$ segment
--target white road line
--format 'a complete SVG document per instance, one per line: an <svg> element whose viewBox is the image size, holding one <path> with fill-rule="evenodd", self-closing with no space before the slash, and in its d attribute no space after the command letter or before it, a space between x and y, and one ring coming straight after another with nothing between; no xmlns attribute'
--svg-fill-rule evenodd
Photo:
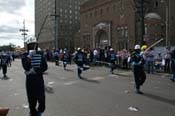
<svg viewBox="0 0 175 116"><path fill-rule="evenodd" d="M95 77L90 80L101 80L106 78L103 77Z"/></svg>
<svg viewBox="0 0 175 116"><path fill-rule="evenodd" d="M77 81L68 81L70 82L65 82L64 85L71 85L77 83Z"/></svg>

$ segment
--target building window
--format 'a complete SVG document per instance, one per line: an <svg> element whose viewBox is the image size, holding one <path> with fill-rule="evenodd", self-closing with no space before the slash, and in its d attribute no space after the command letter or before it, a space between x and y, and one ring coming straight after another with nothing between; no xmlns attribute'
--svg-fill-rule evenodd
<svg viewBox="0 0 175 116"><path fill-rule="evenodd" d="M60 23L63 23L63 20L60 20Z"/></svg>
<svg viewBox="0 0 175 116"><path fill-rule="evenodd" d="M156 0L154 4L154 8L158 8L159 4L158 0Z"/></svg>
<svg viewBox="0 0 175 116"><path fill-rule="evenodd" d="M149 34L148 33L148 27L146 23L145 25L145 35Z"/></svg>
<svg viewBox="0 0 175 116"><path fill-rule="evenodd" d="M114 3L113 7L113 11L114 13L116 9L116 5Z"/></svg>
<svg viewBox="0 0 175 116"><path fill-rule="evenodd" d="M128 38L128 29L126 29L125 32L125 38Z"/></svg>
<svg viewBox="0 0 175 116"><path fill-rule="evenodd" d="M97 14L97 11L95 11L94 15L96 18Z"/></svg>
<svg viewBox="0 0 175 116"><path fill-rule="evenodd" d="M124 27L121 27L121 37L124 38L125 34L125 32Z"/></svg>
<svg viewBox="0 0 175 116"><path fill-rule="evenodd" d="M123 10L124 8L123 0L120 0L120 10Z"/></svg>
<svg viewBox="0 0 175 116"><path fill-rule="evenodd" d="M100 14L102 17L103 13L103 9L100 10Z"/></svg>
<svg viewBox="0 0 175 116"><path fill-rule="evenodd" d="M106 8L107 14L109 11L109 7Z"/></svg>
<svg viewBox="0 0 175 116"><path fill-rule="evenodd" d="M92 17L92 13L90 13L90 17Z"/></svg>

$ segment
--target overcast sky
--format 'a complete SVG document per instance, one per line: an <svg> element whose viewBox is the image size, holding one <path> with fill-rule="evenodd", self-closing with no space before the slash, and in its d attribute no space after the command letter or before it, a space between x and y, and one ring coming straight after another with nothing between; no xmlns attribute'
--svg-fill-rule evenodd
<svg viewBox="0 0 175 116"><path fill-rule="evenodd" d="M29 31L27 36L30 37L34 35L34 0L0 0L0 46L3 45L9 45L9 43L12 43L16 45L16 46L20 45L19 46L23 47L23 38L21 34L21 32L19 32L19 29L23 28L23 21L25 18L26 26L26 27Z"/></svg>

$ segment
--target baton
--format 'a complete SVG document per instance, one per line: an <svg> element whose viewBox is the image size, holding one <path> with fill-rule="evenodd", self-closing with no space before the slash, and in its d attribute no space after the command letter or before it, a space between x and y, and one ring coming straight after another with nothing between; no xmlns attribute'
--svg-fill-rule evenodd
<svg viewBox="0 0 175 116"><path fill-rule="evenodd" d="M148 51L149 49L155 46L159 43L164 40L163 38L157 41L147 48L144 52Z"/></svg>

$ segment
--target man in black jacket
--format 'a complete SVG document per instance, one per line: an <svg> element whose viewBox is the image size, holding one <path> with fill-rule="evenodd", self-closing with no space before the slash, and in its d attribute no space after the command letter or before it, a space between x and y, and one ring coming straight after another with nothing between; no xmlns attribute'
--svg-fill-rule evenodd
<svg viewBox="0 0 175 116"><path fill-rule="evenodd" d="M32 43L28 44L28 52L23 54L22 59L22 65L25 71L26 77L26 86L28 101L29 102L30 116L41 116L41 113L43 113L45 109L45 90L44 83L43 74L47 69L48 68L47 63L43 56L42 55L37 49L38 49L38 45L35 43ZM38 102L38 108L36 108L37 104Z"/></svg>
<svg viewBox="0 0 175 116"><path fill-rule="evenodd" d="M131 55L131 61L130 61L132 64L133 72L135 81L136 93L141 94L142 94L144 93L140 91L140 86L144 84L142 83L144 83L146 79L146 75L143 69L143 67L145 63L144 59L142 55L140 53L141 49L140 51L140 45L136 45L134 51Z"/></svg>
<svg viewBox="0 0 175 116"><path fill-rule="evenodd" d="M114 48L110 48L110 52L108 58L109 56L110 66L110 71L113 75L113 70L114 70L116 66L115 65L116 59L116 55L113 49Z"/></svg>
<svg viewBox="0 0 175 116"><path fill-rule="evenodd" d="M87 59L85 56L86 56L84 52L83 53L80 47L79 49L78 47L77 52L74 57L74 61L77 65L78 68L77 69L78 77L81 79L83 79L81 75L82 71L84 71L90 68L87 64L87 66L85 66Z"/></svg>

